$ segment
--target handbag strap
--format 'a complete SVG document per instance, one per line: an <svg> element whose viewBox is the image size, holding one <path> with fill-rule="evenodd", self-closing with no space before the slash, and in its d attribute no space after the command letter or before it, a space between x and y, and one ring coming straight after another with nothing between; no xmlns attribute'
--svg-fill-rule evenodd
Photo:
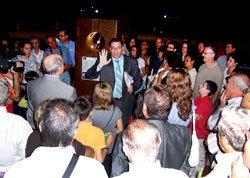
<svg viewBox="0 0 250 178"><path fill-rule="evenodd" d="M106 124L102 129L103 130L105 129L103 128L107 128L106 127L110 122L113 116L115 110L115 106L113 106L113 111L110 118Z"/></svg>
<svg viewBox="0 0 250 178"><path fill-rule="evenodd" d="M69 164L67 168L64 173L63 177L61 178L69 178L74 169L75 166L79 158L79 155L75 154L74 153Z"/></svg>
<svg viewBox="0 0 250 178"><path fill-rule="evenodd" d="M195 127L196 116L195 113L195 106L193 109L193 123L192 121L193 125L193 133L196 132Z"/></svg>

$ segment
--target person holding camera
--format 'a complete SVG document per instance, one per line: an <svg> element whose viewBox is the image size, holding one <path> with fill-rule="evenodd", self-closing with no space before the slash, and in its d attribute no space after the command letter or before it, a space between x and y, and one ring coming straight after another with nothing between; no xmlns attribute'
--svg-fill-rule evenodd
<svg viewBox="0 0 250 178"><path fill-rule="evenodd" d="M7 84L9 88L9 96L7 102L5 104L7 111L7 112L12 113L13 113L13 101L19 102L18 101L20 100L21 96L21 89L20 85L21 81L20 73L15 71L13 66L12 66L9 72L5 73L0 72L0 78L4 79L4 80ZM16 67L23 67L23 64L19 61L16 62Z"/></svg>

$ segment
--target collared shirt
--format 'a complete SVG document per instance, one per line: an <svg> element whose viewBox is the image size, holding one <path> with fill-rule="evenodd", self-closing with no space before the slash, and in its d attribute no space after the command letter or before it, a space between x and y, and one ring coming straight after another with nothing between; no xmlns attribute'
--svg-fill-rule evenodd
<svg viewBox="0 0 250 178"><path fill-rule="evenodd" d="M70 41L66 44L64 44L64 43L60 41L56 43L61 46L63 46L68 48L73 64L71 65L74 66L75 66L75 42L71 41Z"/></svg>
<svg viewBox="0 0 250 178"><path fill-rule="evenodd" d="M228 104L223 106L223 108L222 106L218 112L211 115L208 120L207 123L211 131L215 126L216 126L220 117L219 117L223 109L231 106L240 106L242 99L242 97L235 97L237 98L233 98L228 100Z"/></svg>
<svg viewBox="0 0 250 178"><path fill-rule="evenodd" d="M116 93L116 80L117 82L116 75L116 69L118 65L117 62L114 61L119 61L120 68L121 70L122 77L123 79L124 67L124 57L122 54L121 57L118 59L116 59L112 57L113 66L115 75L115 83L113 91L113 96L114 98L118 98L117 94ZM96 71L99 72L101 69L97 67Z"/></svg>
<svg viewBox="0 0 250 178"><path fill-rule="evenodd" d="M30 157L24 159L20 161L15 164L6 172L5 177L10 178L20 177L31 178L35 177L38 178L45 178L43 177L52 178L61 178L63 175L72 157L75 152L74 148L72 146L62 147L47 147L41 146L36 148ZM107 175L103 166L101 163L94 159L83 156L79 156L79 158L70 177L73 178L86 177L90 177L107 178Z"/></svg>
<svg viewBox="0 0 250 178"><path fill-rule="evenodd" d="M69 49L68 51L67 47L62 46L58 46L57 49L58 50L51 49L53 48L49 48L44 52L45 54L45 56L47 56L51 54L58 54L62 56L64 60L64 61L65 64L69 64L73 65L73 64L70 54Z"/></svg>
<svg viewBox="0 0 250 178"><path fill-rule="evenodd" d="M136 178L140 177L147 178L156 177L160 178L167 177L184 178L188 178L188 176L183 172L179 170L168 168L162 168L158 159L156 162L152 163L147 163L133 164L129 163L129 172L126 172L116 177L119 178Z"/></svg>
<svg viewBox="0 0 250 178"><path fill-rule="evenodd" d="M11 165L20 160L24 158L25 158L25 153L26 143L28 138L32 131L32 129L28 122L23 118L21 116L10 113L9 114L4 106L0 106L0 172L5 172Z"/></svg>
<svg viewBox="0 0 250 178"><path fill-rule="evenodd" d="M52 77L60 79L60 77L56 75L45 74L45 76Z"/></svg>

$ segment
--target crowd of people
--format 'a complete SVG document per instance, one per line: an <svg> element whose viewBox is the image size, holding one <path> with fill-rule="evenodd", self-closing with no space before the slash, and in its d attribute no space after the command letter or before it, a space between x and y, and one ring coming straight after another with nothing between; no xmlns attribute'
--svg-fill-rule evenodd
<svg viewBox="0 0 250 178"><path fill-rule="evenodd" d="M109 42L109 49L100 49L98 57L95 63L85 74L85 79L94 79L99 78L91 96L78 96L74 86L75 48L75 43L70 39L66 29L59 29L57 35L49 34L44 38L49 48L40 50L39 39L34 36L20 44L20 49L16 43L16 56L11 59L16 63L16 68L12 67L6 71L0 71L0 156L0 177L78 177L82 176L93 177L193 177L229 177L236 178L249 176L249 167L250 155L249 150L250 110L250 80L248 75L240 69L242 60L236 45L233 41L226 42L224 54L218 56L216 46L202 41L193 44L188 39L179 44L173 40L164 41L161 37L156 38L154 48L150 47L148 41L138 41L133 35L127 42L124 38L112 38ZM199 142L199 163L195 166L190 166L189 159L191 154L192 136L194 128ZM1 54L8 54L14 52L3 39L1 45ZM192 127L195 119L195 128Z"/></svg>

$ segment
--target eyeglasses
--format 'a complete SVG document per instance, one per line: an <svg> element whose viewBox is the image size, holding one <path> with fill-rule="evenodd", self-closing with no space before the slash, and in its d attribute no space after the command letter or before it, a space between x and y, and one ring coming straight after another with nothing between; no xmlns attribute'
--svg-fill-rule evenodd
<svg viewBox="0 0 250 178"><path fill-rule="evenodd" d="M211 54L215 54L210 52L210 53L203 52L204 55Z"/></svg>
<svg viewBox="0 0 250 178"><path fill-rule="evenodd" d="M248 91L249 88L243 90L243 95L246 95L248 92L250 95L250 91Z"/></svg>
<svg viewBox="0 0 250 178"><path fill-rule="evenodd" d="M59 37L64 37L66 35L59 35Z"/></svg>

